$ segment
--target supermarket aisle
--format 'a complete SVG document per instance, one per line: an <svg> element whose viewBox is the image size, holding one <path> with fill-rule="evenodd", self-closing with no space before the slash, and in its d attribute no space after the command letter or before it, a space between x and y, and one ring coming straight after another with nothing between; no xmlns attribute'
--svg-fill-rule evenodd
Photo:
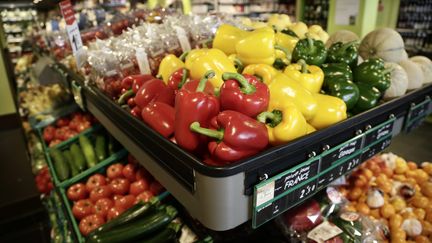
<svg viewBox="0 0 432 243"><path fill-rule="evenodd" d="M420 127L408 134L404 133L400 134L392 140L392 144L386 151L394 153L404 158L420 163L424 161L432 161L432 145L430 139L432 136L432 123L424 122Z"/></svg>
<svg viewBox="0 0 432 243"><path fill-rule="evenodd" d="M20 128L9 128L0 130L0 189L0 215L0 242L49 242L49 234L47 222L47 214L43 207L39 198L39 194L36 189L29 160L26 153L26 146L23 133Z"/></svg>

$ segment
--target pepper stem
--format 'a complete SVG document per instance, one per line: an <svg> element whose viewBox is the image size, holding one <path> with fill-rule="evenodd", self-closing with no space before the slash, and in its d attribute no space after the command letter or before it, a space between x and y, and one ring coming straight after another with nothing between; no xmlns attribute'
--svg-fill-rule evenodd
<svg viewBox="0 0 432 243"><path fill-rule="evenodd" d="M236 80L240 85L241 86L240 89L244 94L254 94L252 93L256 92L256 87L248 82L246 78L242 75L237 73L224 72L226 73L223 73L222 78L224 81L229 80Z"/></svg>
<svg viewBox="0 0 432 243"><path fill-rule="evenodd" d="M210 70L206 72L204 76L200 81L198 87L197 86L196 92L203 92L205 88L207 80L214 77L215 76L215 72L212 70Z"/></svg>
<svg viewBox="0 0 432 243"><path fill-rule="evenodd" d="M185 51L187 52L182 53L179 57L180 60L184 62L186 58L189 53L189 51Z"/></svg>
<svg viewBox="0 0 432 243"><path fill-rule="evenodd" d="M257 117L257 119L258 121L267 125L273 128L280 124L282 121L283 116L282 115L282 111L276 109L271 112L268 111L260 113Z"/></svg>
<svg viewBox="0 0 432 243"><path fill-rule="evenodd" d="M220 141L222 140L224 136L224 132L201 127L199 122L192 122L190 126L190 130L192 131L208 137L214 138Z"/></svg>
<svg viewBox="0 0 432 243"><path fill-rule="evenodd" d="M305 61L306 60L301 59L296 63L300 65L301 65L301 72L304 73L310 73L310 71L306 68L308 67Z"/></svg>
<svg viewBox="0 0 432 243"><path fill-rule="evenodd" d="M178 89L181 89L182 87L185 83L187 79L188 75L188 70L185 68L183 68L182 71L182 78L179 84L178 85Z"/></svg>
<svg viewBox="0 0 432 243"><path fill-rule="evenodd" d="M132 89L131 89L127 91L120 96L118 100L118 104L120 104L120 105L125 103L127 99L134 95L134 93Z"/></svg>
<svg viewBox="0 0 432 243"><path fill-rule="evenodd" d="M243 71L244 67L243 63L237 58L235 58L233 62L234 62L234 65L238 73L241 73Z"/></svg>
<svg viewBox="0 0 432 243"><path fill-rule="evenodd" d="M290 55L290 53L288 49L280 45L276 45L275 44L274 49L279 50L283 52L284 52L285 56L288 58Z"/></svg>
<svg viewBox="0 0 432 243"><path fill-rule="evenodd" d="M315 49L314 45L313 40L309 35L307 32L306 35L305 33L308 43L308 45L309 49L313 51Z"/></svg>
<svg viewBox="0 0 432 243"><path fill-rule="evenodd" d="M348 42L342 45L339 50L338 53L343 53L349 48L352 46L360 44L359 43L359 41L357 40L353 40L355 41Z"/></svg>

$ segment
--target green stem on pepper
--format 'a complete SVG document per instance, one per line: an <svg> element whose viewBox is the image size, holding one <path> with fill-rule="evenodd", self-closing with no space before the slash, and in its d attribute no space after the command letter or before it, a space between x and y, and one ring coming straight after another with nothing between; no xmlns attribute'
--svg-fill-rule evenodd
<svg viewBox="0 0 432 243"><path fill-rule="evenodd" d="M206 72L204 76L200 81L198 87L197 86L196 92L203 92L205 88L207 80L214 77L215 76L215 72L212 70L210 70Z"/></svg>
<svg viewBox="0 0 432 243"><path fill-rule="evenodd" d="M315 47L313 41L313 40L309 35L307 32L306 35L305 33L308 42L308 46L310 50L311 53L315 53Z"/></svg>
<svg viewBox="0 0 432 243"><path fill-rule="evenodd" d="M382 73L382 75L384 75L393 71L393 68L387 68L389 69L385 69Z"/></svg>
<svg viewBox="0 0 432 243"><path fill-rule="evenodd" d="M357 40L349 42L348 42L342 45L338 51L338 54L341 55L349 48L355 45L358 45L359 43L359 41Z"/></svg>
<svg viewBox="0 0 432 243"><path fill-rule="evenodd" d="M278 110L273 110L272 112L266 111L261 113L257 116L257 120L260 122L265 124L273 128L280 124L282 121L283 116L282 115L282 111Z"/></svg>
<svg viewBox="0 0 432 243"><path fill-rule="evenodd" d="M301 72L304 73L310 73L310 71L306 68L308 67L305 61L306 60L301 59L296 63L300 65L301 65Z"/></svg>
<svg viewBox="0 0 432 243"><path fill-rule="evenodd" d="M134 95L134 93L132 89L131 89L127 91L120 96L118 100L118 104L122 105L123 104L127 101L126 100Z"/></svg>
<svg viewBox="0 0 432 243"><path fill-rule="evenodd" d="M201 127L199 122L192 122L190 126L190 130L192 131L208 137L214 138L220 141L222 140L224 136L224 132L223 130L219 131Z"/></svg>
<svg viewBox="0 0 432 243"><path fill-rule="evenodd" d="M244 94L251 94L255 92L256 92L256 87L248 82L246 78L242 75L237 73L224 72L226 73L223 73L222 78L224 81L229 80L236 80L240 85L241 86L240 89Z"/></svg>
<svg viewBox="0 0 432 243"><path fill-rule="evenodd" d="M182 78L179 84L178 85L178 89L181 89L184 84L185 84L188 77L188 75L189 71L185 68L183 68L182 71Z"/></svg>
<svg viewBox="0 0 432 243"><path fill-rule="evenodd" d="M180 60L184 62L186 58L189 53L189 51L185 51L187 52L182 53L179 57Z"/></svg>
<svg viewBox="0 0 432 243"><path fill-rule="evenodd" d="M244 68L244 66L242 62L237 58L235 58L234 61L234 65L238 73L242 73L242 72Z"/></svg>
<svg viewBox="0 0 432 243"><path fill-rule="evenodd" d="M290 53L288 49L280 45L276 45L275 44L274 49L279 50L281 50L285 54L287 58L290 56Z"/></svg>

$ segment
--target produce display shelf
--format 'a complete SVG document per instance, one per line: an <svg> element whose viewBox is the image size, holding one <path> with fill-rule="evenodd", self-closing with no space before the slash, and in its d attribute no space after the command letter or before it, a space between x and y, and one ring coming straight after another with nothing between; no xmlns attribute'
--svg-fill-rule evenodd
<svg viewBox="0 0 432 243"><path fill-rule="evenodd" d="M162 185L197 219L205 226L215 231L226 231L244 223L256 216L257 211L254 202L257 198L256 186L268 179L288 171L315 158L319 162L315 174L310 176L322 182L308 196L313 195L336 179L333 171L348 163L352 163L353 153L357 159L352 168L346 169L339 176L346 174L363 161L386 148L391 143L391 138L401 132L405 126L414 127L422 120L416 117L425 117L431 110L432 85L425 86L396 99L384 103L372 109L331 126L295 140L287 144L271 148L252 157L224 167L211 167L203 163L196 157L161 136L116 104L95 87L82 85L82 95L84 105L123 146L140 161L143 166L158 178ZM289 200L280 213L298 204L300 200ZM68 78L80 84L84 83L81 77L69 72ZM388 133L384 138L378 139L383 128ZM353 150L346 154L339 156L346 148ZM294 194L303 188L292 188ZM306 181L296 187L308 186ZM410 116L410 122L406 124L405 119ZM254 222L255 227L260 222Z"/></svg>

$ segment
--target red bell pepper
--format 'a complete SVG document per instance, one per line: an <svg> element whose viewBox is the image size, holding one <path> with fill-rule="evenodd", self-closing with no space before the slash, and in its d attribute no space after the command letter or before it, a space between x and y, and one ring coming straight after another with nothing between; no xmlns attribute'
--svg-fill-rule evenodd
<svg viewBox="0 0 432 243"><path fill-rule="evenodd" d="M255 154L266 148L269 142L267 130L265 125L239 112L233 111L222 111L211 121L211 125L218 130L215 130L202 127L199 122L193 122L190 126L191 131L216 139L208 144L208 149L213 158L217 161L235 162Z"/></svg>
<svg viewBox="0 0 432 243"><path fill-rule="evenodd" d="M203 92L206 84L207 80L216 74L212 71L208 71L201 80L196 90L192 92L188 90L184 89L181 90L177 93L175 103L175 115L176 119L175 124L175 138L179 146L189 151L197 151L201 146L206 144L207 138L191 131L190 128L191 123L197 121L204 127L209 127L211 118L217 115L219 111L219 100L214 96Z"/></svg>
<svg viewBox="0 0 432 243"><path fill-rule="evenodd" d="M174 103L175 97L174 90L167 86L162 80L158 79L153 79L144 83L141 87L136 94L134 101L135 101L136 105L142 109L147 106L151 101L156 102L156 101L160 102L165 103L172 106Z"/></svg>
<svg viewBox="0 0 432 243"><path fill-rule="evenodd" d="M249 75L243 75L236 73L228 73L228 72L221 75L224 82L220 90L220 96L221 110L232 110L240 112L250 117L254 118L263 111L266 111L269 103L270 94L267 85L259 81L255 76Z"/></svg>
<svg viewBox="0 0 432 243"><path fill-rule="evenodd" d="M179 90L184 85L187 80L189 75L189 71L185 68L180 68L172 74L171 75L168 80L168 86L175 90Z"/></svg>
<svg viewBox="0 0 432 243"><path fill-rule="evenodd" d="M168 81L168 86L175 90L177 94L178 90L185 89L194 92L197 88L200 82L200 80L192 80L188 81L189 76L189 72L186 68L181 68L175 72L171 75ZM209 82L206 82L204 90L205 93L214 95L214 89L213 85Z"/></svg>
<svg viewBox="0 0 432 243"><path fill-rule="evenodd" d="M157 132L163 136L167 138L173 134L174 132L175 111L173 107L167 104L160 102L153 102L142 109L141 115L144 122Z"/></svg>
<svg viewBox="0 0 432 243"><path fill-rule="evenodd" d="M132 115L140 120L142 120L141 115L141 111L140 107L136 106L132 108L130 112Z"/></svg>
<svg viewBox="0 0 432 243"><path fill-rule="evenodd" d="M134 93L136 93L139 89L144 82L145 84L145 82L155 78L151 75L147 74L141 74L139 75L131 75L124 78L121 82L122 88L126 90L130 90L132 88Z"/></svg>

